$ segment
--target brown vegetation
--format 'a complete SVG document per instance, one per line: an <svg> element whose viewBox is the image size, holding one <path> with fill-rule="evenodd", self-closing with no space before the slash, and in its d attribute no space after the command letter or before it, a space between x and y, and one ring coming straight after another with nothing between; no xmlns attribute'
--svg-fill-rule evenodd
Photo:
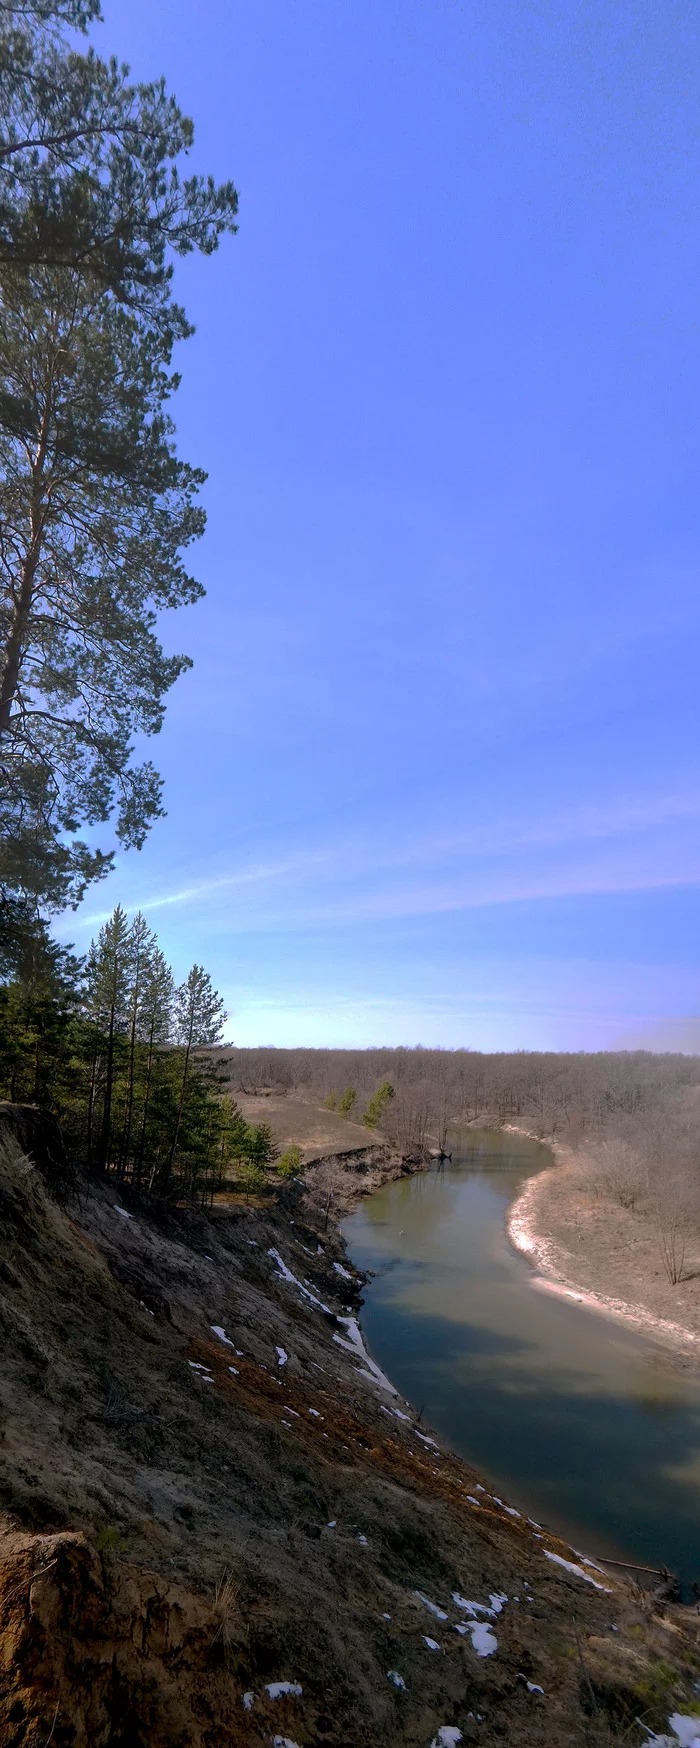
<svg viewBox="0 0 700 1748"><path fill-rule="evenodd" d="M465 1464L429 1443L404 1403L401 1418L342 1340L362 1283L349 1268L332 1225L324 1232L319 1202L299 1184L280 1185L274 1206L161 1213L119 1200L112 1184L94 1186L64 1213L49 1197L40 1175L10 1148L0 1160L0 1230L2 1234L0 1512L0 1741L9 1748L219 1748L220 1743L268 1745L276 1733L306 1748L368 1748L372 1743L429 1745L442 1725L459 1727L467 1744L605 1748L626 1738L635 1715L660 1729L671 1709L686 1709L700 1666L693 1615L648 1600L612 1578L605 1593L544 1558L545 1547L571 1559L570 1549L504 1513ZM454 1627L454 1591L486 1603L492 1591L510 1598L497 1620L498 1654L482 1660ZM417 1590L444 1610L446 1622L428 1613ZM278 1681L302 1688L273 1697L267 1688ZM273 1250L307 1293L286 1279Z"/></svg>

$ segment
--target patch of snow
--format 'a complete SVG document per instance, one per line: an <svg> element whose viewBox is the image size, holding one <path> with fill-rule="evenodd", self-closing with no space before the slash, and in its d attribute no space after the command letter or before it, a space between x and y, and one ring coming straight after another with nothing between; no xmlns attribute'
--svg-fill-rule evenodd
<svg viewBox="0 0 700 1748"><path fill-rule="evenodd" d="M700 1717L672 1713L668 1721L674 1736L652 1733L647 1726L641 1725L647 1732L647 1741L646 1748L680 1748L697 1748L700 1743Z"/></svg>
<svg viewBox="0 0 700 1748"><path fill-rule="evenodd" d="M297 1682L282 1681L267 1684L266 1691L271 1699L276 1699L283 1696L289 1695L297 1697L301 1697L303 1690L301 1685Z"/></svg>
<svg viewBox="0 0 700 1748"><path fill-rule="evenodd" d="M300 1418L298 1411L293 1410L289 1405L284 1405L283 1410L285 1412L290 1413L295 1417Z"/></svg>
<svg viewBox="0 0 700 1748"><path fill-rule="evenodd" d="M298 1748L298 1745L289 1738L278 1735L275 1735L272 1739L273 1748Z"/></svg>
<svg viewBox="0 0 700 1748"><path fill-rule="evenodd" d="M393 1685L399 1689L406 1691L406 1685L401 1675L395 1671L391 1670L387 1672L387 1678Z"/></svg>
<svg viewBox="0 0 700 1748"><path fill-rule="evenodd" d="M329 1520L327 1524L328 1528L336 1527L337 1523L337 1520Z"/></svg>
<svg viewBox="0 0 700 1748"><path fill-rule="evenodd" d="M611 1587L601 1585L577 1564L566 1560L562 1557L548 1550L544 1550L545 1557L566 1571L592 1585L598 1590L608 1594L613 1594Z"/></svg>
<svg viewBox="0 0 700 1748"><path fill-rule="evenodd" d="M249 1691L243 1694L242 1698L242 1702L244 1710L249 1711L253 1709L254 1701L254 1693Z"/></svg>
<svg viewBox="0 0 700 1748"><path fill-rule="evenodd" d="M526 1685L529 1692L544 1695L544 1689L539 1685L527 1680Z"/></svg>
<svg viewBox="0 0 700 1748"><path fill-rule="evenodd" d="M604 1568L594 1561L578 1552L578 1550L574 1550L577 1554L583 1565L587 1566L596 1571L600 1572L603 1576L607 1575Z"/></svg>
<svg viewBox="0 0 700 1748"><path fill-rule="evenodd" d="M375 1382L395 1396L398 1392L385 1375L367 1353L357 1321L354 1317L342 1317L337 1320L347 1328L348 1340L334 1333L333 1339L336 1343L362 1361L366 1370L359 1371L358 1375Z"/></svg>
<svg viewBox="0 0 700 1748"><path fill-rule="evenodd" d="M269 1247L267 1254L277 1263L280 1278L296 1286L305 1298L317 1308L322 1310L326 1315L333 1315L325 1304L313 1293L295 1277L284 1262L279 1253L274 1247Z"/></svg>
<svg viewBox="0 0 700 1748"><path fill-rule="evenodd" d="M230 1365L228 1369L230 1373L236 1376L240 1376L239 1370Z"/></svg>
<svg viewBox="0 0 700 1748"><path fill-rule="evenodd" d="M413 1594L428 1610L435 1618L445 1621L449 1618L447 1613L436 1604L426 1597L424 1594L414 1590Z"/></svg>
<svg viewBox="0 0 700 1748"><path fill-rule="evenodd" d="M457 1632L461 1636L466 1636L468 1630L467 1626L460 1623L453 1623Z"/></svg>
<svg viewBox="0 0 700 1748"><path fill-rule="evenodd" d="M325 1418L319 1412L319 1411L313 1408L309 1408L308 1411L309 1415L313 1416L320 1419Z"/></svg>
<svg viewBox="0 0 700 1748"><path fill-rule="evenodd" d="M122 1217L129 1220L135 1218L132 1214L120 1206L121 1205L114 1204L114 1211Z"/></svg>
<svg viewBox="0 0 700 1748"><path fill-rule="evenodd" d="M489 1625L485 1622L474 1622L470 1627L470 1631L472 1646L478 1657L484 1658L495 1653L498 1647L498 1642Z"/></svg>
<svg viewBox="0 0 700 1748"><path fill-rule="evenodd" d="M258 1247L258 1241L250 1240L250 1239L246 1241L248 1245L254 1247Z"/></svg>
<svg viewBox="0 0 700 1748"><path fill-rule="evenodd" d="M452 1592L452 1599L456 1605L472 1616L478 1614L483 1614L493 1618L502 1612L503 1607L508 1600L507 1595L503 1593L491 1593L489 1605L463 1598L458 1592Z"/></svg>
<svg viewBox="0 0 700 1748"><path fill-rule="evenodd" d="M146 1311L148 1315L154 1316L154 1314L145 1304L142 1299L139 1303L140 1307Z"/></svg>
<svg viewBox="0 0 700 1748"><path fill-rule="evenodd" d="M212 1331L218 1338L222 1342L230 1347L234 1352L235 1350L234 1343L227 1337L222 1326L214 1326L210 1326Z"/></svg>
<svg viewBox="0 0 700 1748"><path fill-rule="evenodd" d="M204 1253L205 1259L213 1263L214 1261L213 1257L210 1256L206 1253Z"/></svg>
<svg viewBox="0 0 700 1748"><path fill-rule="evenodd" d="M475 1506L475 1507L480 1508L479 1503L473 1495L467 1495L467 1500Z"/></svg>
<svg viewBox="0 0 700 1748"><path fill-rule="evenodd" d="M682 1748L699 1748L700 1742L700 1716L696 1716L674 1713L668 1719L669 1725L673 1733L673 1737L652 1735L650 1732L648 1748L678 1748L679 1743Z"/></svg>
<svg viewBox="0 0 700 1748"><path fill-rule="evenodd" d="M457 1746L463 1739L462 1732L455 1726L440 1726L430 1748L457 1748Z"/></svg>
<svg viewBox="0 0 700 1748"><path fill-rule="evenodd" d="M417 1428L414 1428L414 1433L426 1446L430 1446L436 1450L439 1448L435 1440L420 1433Z"/></svg>
<svg viewBox="0 0 700 1748"><path fill-rule="evenodd" d="M391 1621L392 1618L390 1614L386 1613L385 1612L382 1616L383 1620Z"/></svg>
<svg viewBox="0 0 700 1748"><path fill-rule="evenodd" d="M357 1540L360 1544L364 1546L368 1545L367 1541L367 1537L363 1534L358 1534Z"/></svg>
<svg viewBox="0 0 700 1748"><path fill-rule="evenodd" d="M439 1643L430 1637L423 1635L422 1636L427 1647L433 1651L439 1651L440 1647Z"/></svg>
<svg viewBox="0 0 700 1748"><path fill-rule="evenodd" d="M276 1352L278 1360L278 1365L281 1367L285 1365L288 1360L288 1355L282 1346L276 1346Z"/></svg>
<svg viewBox="0 0 700 1748"><path fill-rule="evenodd" d="M410 1416L395 1408L390 1411L396 1417L405 1422L410 1422Z"/></svg>
<svg viewBox="0 0 700 1748"><path fill-rule="evenodd" d="M332 1266L334 1271L344 1279L352 1282L353 1278L351 1274L343 1267L335 1261Z"/></svg>

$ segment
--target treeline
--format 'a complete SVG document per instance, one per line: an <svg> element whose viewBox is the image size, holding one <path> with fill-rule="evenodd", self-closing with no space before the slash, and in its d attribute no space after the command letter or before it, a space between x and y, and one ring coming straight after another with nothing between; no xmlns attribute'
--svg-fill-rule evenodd
<svg viewBox="0 0 700 1748"><path fill-rule="evenodd" d="M204 968L196 964L178 986L153 933L140 913L130 922L119 905L81 962L56 946L50 962L44 948L0 989L0 1097L35 1104L52 1111L59 1120L72 1161L91 1174L108 1174L150 1196L204 1201L228 1178L238 1182L248 1194L261 1187L278 1153L268 1124L249 1126L226 1088L227 1056L202 1049L219 1041L226 1016L223 1003ZM299 1162L286 1157L277 1167L292 1171Z"/></svg>
<svg viewBox="0 0 700 1748"><path fill-rule="evenodd" d="M371 1100L387 1084L393 1091L375 1118L379 1126L396 1145L407 1148L443 1143L451 1123L489 1121L516 1123L543 1137L553 1135L572 1144L651 1119L671 1105L679 1107L700 1081L700 1058L647 1052L548 1053L544 1052L482 1053L463 1049L439 1050L417 1048L357 1050L291 1049L229 1050L227 1074L231 1087L254 1092L265 1086L299 1090L319 1104L329 1104L355 1119L364 1115Z"/></svg>

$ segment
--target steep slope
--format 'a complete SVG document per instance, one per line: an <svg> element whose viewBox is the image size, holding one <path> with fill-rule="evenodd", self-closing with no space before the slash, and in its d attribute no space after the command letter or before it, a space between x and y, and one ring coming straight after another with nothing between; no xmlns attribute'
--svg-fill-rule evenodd
<svg viewBox="0 0 700 1748"><path fill-rule="evenodd" d="M303 1191L293 1186L271 1210L229 1205L206 1215L158 1219L103 1187L61 1212L28 1162L10 1149L0 1161L0 1621L0 1743L23 1748L204 1748L237 1743L361 1748L373 1744L477 1743L566 1746L641 1740L634 1716L659 1729L671 1709L685 1709L700 1668L693 1615L645 1602L492 1499L480 1479L434 1441L364 1356L355 1321L360 1290L335 1236L303 1209Z"/></svg>

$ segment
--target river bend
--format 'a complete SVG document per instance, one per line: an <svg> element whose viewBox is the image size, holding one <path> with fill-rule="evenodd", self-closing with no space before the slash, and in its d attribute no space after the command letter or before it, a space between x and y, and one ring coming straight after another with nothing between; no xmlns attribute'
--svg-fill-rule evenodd
<svg viewBox="0 0 700 1748"><path fill-rule="evenodd" d="M518 1507L589 1553L671 1568L688 1583L700 1577L700 1380L675 1368L666 1350L638 1332L568 1300L537 1289L530 1264L511 1247L506 1233L505 1212L524 1181L552 1161L547 1148L511 1134L469 1131L452 1144L453 1162L389 1184L364 1201L343 1225L350 1256L361 1269L377 1271L366 1289L362 1323L372 1353L405 1397L424 1411L426 1422Z"/></svg>

